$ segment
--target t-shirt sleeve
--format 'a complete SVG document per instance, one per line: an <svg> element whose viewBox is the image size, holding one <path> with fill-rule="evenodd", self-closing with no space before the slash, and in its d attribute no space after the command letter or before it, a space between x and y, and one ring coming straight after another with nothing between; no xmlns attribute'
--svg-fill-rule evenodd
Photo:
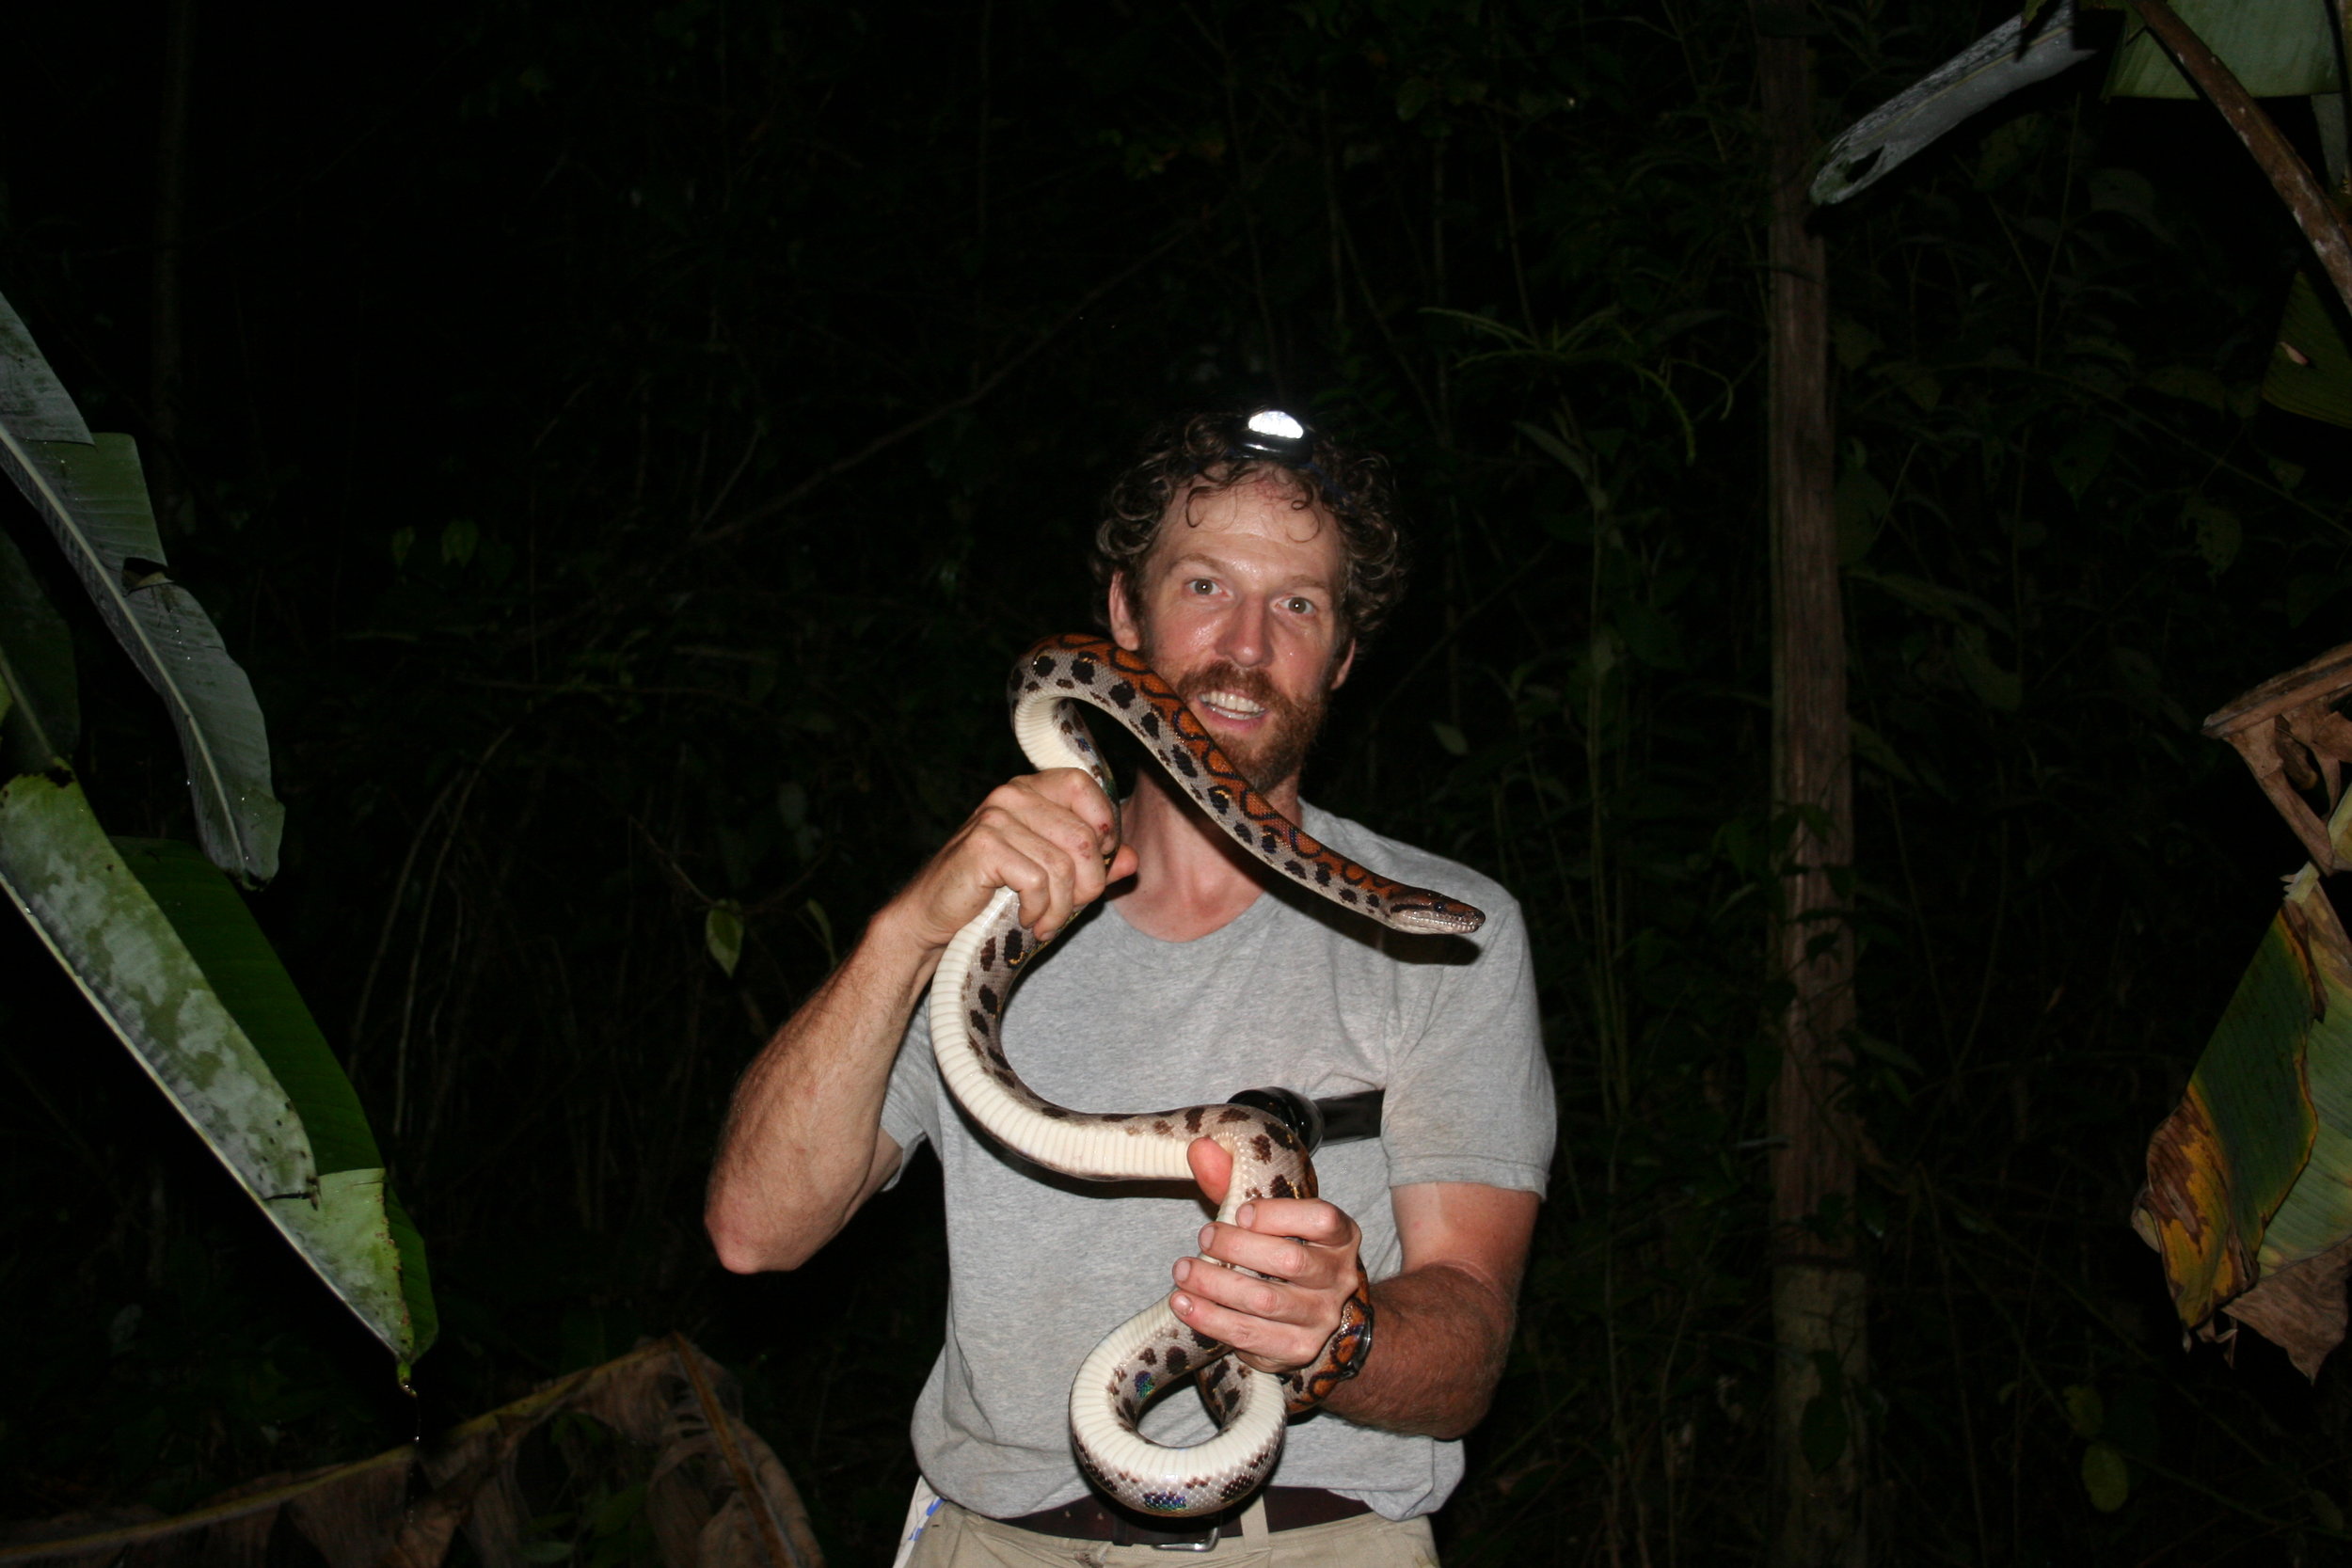
<svg viewBox="0 0 2352 1568"><path fill-rule="evenodd" d="M886 1090L881 1116L881 1128L902 1150L898 1168L884 1185L886 1191L903 1178L909 1160L918 1144L930 1138L937 1148L939 1100L942 1087L930 1040L927 1006L918 1006L908 1022Z"/></svg>
<svg viewBox="0 0 2352 1568"><path fill-rule="evenodd" d="M1434 962L1416 968L1421 1006L1407 1010L1392 1059L1384 1109L1382 1138L1389 1157L1391 1183L1465 1182L1545 1194L1553 1149L1556 1113L1550 1071L1543 1046L1534 978L1522 912L1505 894L1492 900L1487 925L1472 939L1477 953L1466 962Z"/></svg>

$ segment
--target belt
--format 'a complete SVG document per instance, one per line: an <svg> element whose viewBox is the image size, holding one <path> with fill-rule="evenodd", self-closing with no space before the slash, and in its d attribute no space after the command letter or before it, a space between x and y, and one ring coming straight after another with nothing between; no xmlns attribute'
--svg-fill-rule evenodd
<svg viewBox="0 0 2352 1568"><path fill-rule="evenodd" d="M1213 1551L1219 1539L1239 1539L1243 1533L1241 1519L1250 1503L1193 1520L1146 1522L1090 1495L1060 1507L1000 1522L1011 1527L1057 1538L1106 1542L1118 1545L1146 1545L1165 1550ZM1275 1533L1369 1513L1369 1505L1320 1488L1270 1486L1259 1494L1265 1505L1267 1528ZM1162 1525L1182 1525L1183 1528L1161 1528Z"/></svg>

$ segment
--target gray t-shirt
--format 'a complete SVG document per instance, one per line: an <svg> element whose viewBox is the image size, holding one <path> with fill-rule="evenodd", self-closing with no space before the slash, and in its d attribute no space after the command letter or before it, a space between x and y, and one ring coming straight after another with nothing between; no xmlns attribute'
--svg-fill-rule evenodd
<svg viewBox="0 0 2352 1568"><path fill-rule="evenodd" d="M1003 1037L1015 1069L1039 1095L1081 1111L1141 1111L1220 1101L1247 1088L1279 1085L1319 1098L1386 1088L1382 1136L1329 1148L1315 1158L1322 1194L1360 1226L1362 1263L1376 1282L1403 1266L1389 1189L1411 1183L1467 1182L1543 1193L1552 1149L1554 1106L1520 909L1496 882L1307 805L1303 824L1317 838L1389 877L1467 899L1489 917L1472 938L1392 933L1287 884L1274 884L1228 926L1190 942L1163 942L1134 930L1112 908L1097 906L1040 958L1009 1003ZM944 1497L1000 1519L1062 1505L1086 1492L1067 1438L1067 1392L1080 1360L1115 1326L1172 1289L1171 1264L1193 1251L1207 1211L1196 1189L1158 1183L1089 1183L1063 1178L1009 1154L962 1115L940 1079L919 1006L893 1071L881 1125L905 1151L929 1139L943 1164L951 1276L945 1347L918 1401L912 1427L921 1471ZM1399 1520L1438 1509L1463 1474L1459 1443L1377 1431L1320 1412L1292 1424L1277 1481L1332 1489ZM1146 1417L1145 1432L1161 1442L1198 1443L1214 1431L1188 1387L1168 1397Z"/></svg>

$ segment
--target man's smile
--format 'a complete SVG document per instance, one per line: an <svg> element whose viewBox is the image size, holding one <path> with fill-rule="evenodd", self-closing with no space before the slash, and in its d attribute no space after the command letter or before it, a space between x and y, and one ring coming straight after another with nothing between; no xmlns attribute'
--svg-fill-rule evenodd
<svg viewBox="0 0 2352 1568"><path fill-rule="evenodd" d="M1231 689L1216 689L1201 693L1196 701L1214 717L1236 722L1246 721L1262 717L1266 711L1264 705Z"/></svg>

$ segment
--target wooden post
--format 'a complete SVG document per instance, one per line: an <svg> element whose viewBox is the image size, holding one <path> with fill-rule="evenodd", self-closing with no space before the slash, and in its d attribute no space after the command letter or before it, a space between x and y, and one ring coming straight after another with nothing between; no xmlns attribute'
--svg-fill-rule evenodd
<svg viewBox="0 0 2352 1568"><path fill-rule="evenodd" d="M1809 161L1815 146L1809 47L1804 5L1757 0L1759 74L1770 184L1769 472L1773 657L1773 814L1792 826L1772 951L1777 973L1790 990L1781 1022L1782 1059L1772 1099L1775 1446L1783 1513L1773 1560L1783 1568L1858 1568L1866 1561L1860 1386L1867 1369L1867 1296L1852 1219L1858 1134L1846 1094L1854 1015L1852 938L1833 877L1852 861L1852 801L1841 591L1835 515L1825 245L1807 226Z"/></svg>

